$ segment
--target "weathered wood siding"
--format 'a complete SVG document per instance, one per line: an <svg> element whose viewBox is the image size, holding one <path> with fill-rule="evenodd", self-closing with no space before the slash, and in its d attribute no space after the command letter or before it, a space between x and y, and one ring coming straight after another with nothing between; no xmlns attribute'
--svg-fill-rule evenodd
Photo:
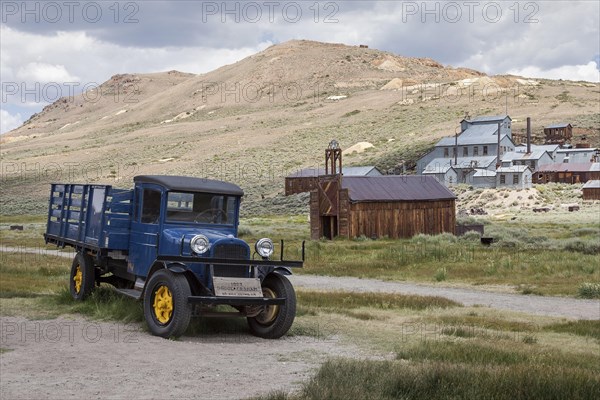
<svg viewBox="0 0 600 400"><path fill-rule="evenodd" d="M299 193L310 192L318 188L318 177L314 177L285 177L285 195L287 196Z"/></svg>
<svg viewBox="0 0 600 400"><path fill-rule="evenodd" d="M559 171L561 172L553 171L541 171L533 174L533 182L539 184L554 182L559 183L566 183L570 184L579 183L584 183L590 180L596 180L600 179L600 172L596 171Z"/></svg>
<svg viewBox="0 0 600 400"><path fill-rule="evenodd" d="M381 237L386 236L390 238L411 237L420 233L433 235L446 232L454 233L456 221L455 200L439 200L441 201L403 202L370 202L350 203L348 223L349 227L349 237L357 237L363 235L367 237Z"/></svg>
<svg viewBox="0 0 600 400"><path fill-rule="evenodd" d="M600 188L584 188L582 189L583 195L583 199L586 200L600 200Z"/></svg>
<svg viewBox="0 0 600 400"><path fill-rule="evenodd" d="M321 224L319 209L319 190L314 190L310 192L310 217L311 239L314 240L319 240L323 235L323 230Z"/></svg>

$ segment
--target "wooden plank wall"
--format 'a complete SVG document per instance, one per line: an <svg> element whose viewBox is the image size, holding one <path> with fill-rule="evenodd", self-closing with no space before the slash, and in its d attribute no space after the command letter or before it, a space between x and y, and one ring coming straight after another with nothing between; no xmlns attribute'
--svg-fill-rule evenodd
<svg viewBox="0 0 600 400"><path fill-rule="evenodd" d="M310 192L310 218L311 240L319 240L323 234L323 230L321 224L321 220L319 212L319 190L314 190Z"/></svg>
<svg viewBox="0 0 600 400"><path fill-rule="evenodd" d="M288 196L294 194L306 192L310 192L318 187L318 177L293 177L295 178L285 177L285 195Z"/></svg>
<svg viewBox="0 0 600 400"><path fill-rule="evenodd" d="M583 191L583 199L586 200L600 200L600 188L585 188L581 191Z"/></svg>
<svg viewBox="0 0 600 400"><path fill-rule="evenodd" d="M454 233L456 221L455 200L441 200L439 201L405 202L349 203L349 237L357 237L363 235L369 237L381 237L386 236L390 238L411 237L420 233L433 235L446 232Z"/></svg>

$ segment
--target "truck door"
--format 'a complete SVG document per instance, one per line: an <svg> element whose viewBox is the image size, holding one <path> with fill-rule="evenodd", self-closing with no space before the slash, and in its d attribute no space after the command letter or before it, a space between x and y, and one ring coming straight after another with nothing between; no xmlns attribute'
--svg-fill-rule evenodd
<svg viewBox="0 0 600 400"><path fill-rule="evenodd" d="M164 200L163 191L160 186L149 184L136 185L134 196L135 200L134 216L131 226L131 231L129 251L128 272L132 273L138 276L147 276L148 272L156 259L162 219L161 211Z"/></svg>

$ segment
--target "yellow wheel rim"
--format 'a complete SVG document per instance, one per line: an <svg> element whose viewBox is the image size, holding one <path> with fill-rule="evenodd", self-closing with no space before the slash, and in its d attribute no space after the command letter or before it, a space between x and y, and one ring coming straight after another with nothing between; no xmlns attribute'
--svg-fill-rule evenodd
<svg viewBox="0 0 600 400"><path fill-rule="evenodd" d="M269 305L265 307L264 311L259 314L256 318L259 323L265 325L269 324L273 322L277 316L279 312L279 305ZM263 296L270 298L277 298L276 293L272 289L263 287Z"/></svg>
<svg viewBox="0 0 600 400"><path fill-rule="evenodd" d="M76 293L79 294L81 289L83 278L81 267L78 265L76 268L75 275L74 273L73 279Z"/></svg>
<svg viewBox="0 0 600 400"><path fill-rule="evenodd" d="M169 322L172 316L173 308L173 300L172 295L168 287L163 285L156 290L154 298L154 302L153 306L156 319L161 323L165 324Z"/></svg>

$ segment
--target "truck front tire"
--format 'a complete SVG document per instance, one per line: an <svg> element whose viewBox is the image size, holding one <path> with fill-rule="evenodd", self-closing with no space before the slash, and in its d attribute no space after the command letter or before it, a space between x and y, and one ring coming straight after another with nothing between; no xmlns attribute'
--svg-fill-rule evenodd
<svg viewBox="0 0 600 400"><path fill-rule="evenodd" d="M247 319L250 330L253 335L263 338L272 339L278 338L286 334L291 327L295 317L296 311L296 298L294 288L288 279L284 276L276 272L268 275L264 280L262 284L263 292L263 296L274 298L285 298L286 302L282 305L275 305L265 306L259 315Z"/></svg>
<svg viewBox="0 0 600 400"><path fill-rule="evenodd" d="M154 335L166 338L181 336L186 330L190 321L192 310L187 298L191 295L190 285L186 277L182 274L177 274L165 269L158 271L151 276L144 293L144 316L150 331Z"/></svg>
<svg viewBox="0 0 600 400"><path fill-rule="evenodd" d="M70 272L69 285L70 293L75 300L82 301L92 293L95 283L95 269L92 257L86 254L79 252L75 255Z"/></svg>

